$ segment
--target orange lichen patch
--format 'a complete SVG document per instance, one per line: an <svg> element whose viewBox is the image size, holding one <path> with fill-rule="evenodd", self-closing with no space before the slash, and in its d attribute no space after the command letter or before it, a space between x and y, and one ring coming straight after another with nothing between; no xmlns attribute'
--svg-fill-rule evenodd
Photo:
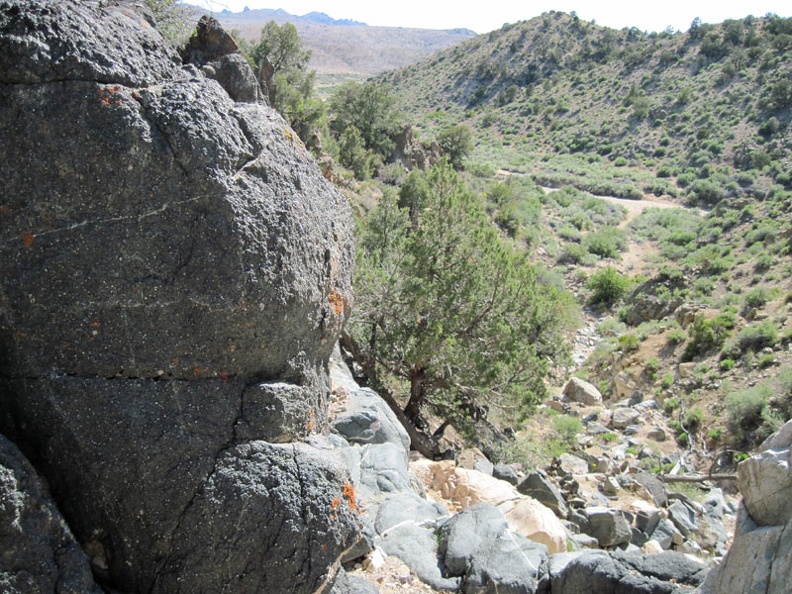
<svg viewBox="0 0 792 594"><path fill-rule="evenodd" d="M22 233L22 237L25 248L29 249L34 245L35 239L34 235L31 233L26 231Z"/></svg>
<svg viewBox="0 0 792 594"><path fill-rule="evenodd" d="M193 370L193 373L194 377L198 378L202 376L203 371L201 368L196 366Z"/></svg>
<svg viewBox="0 0 792 594"><path fill-rule="evenodd" d="M102 105L108 108L111 104L118 105L122 105L122 98L113 95L120 93L121 87L117 85L111 87L101 88L99 90L99 98Z"/></svg>
<svg viewBox="0 0 792 594"><path fill-rule="evenodd" d="M341 503L341 499L339 497L335 497L330 504L330 512L331 510L330 518L333 522L337 519L336 512Z"/></svg>
<svg viewBox="0 0 792 594"><path fill-rule="evenodd" d="M217 375L221 380L226 381L228 380L228 372L223 369L221 369L221 370L217 372Z"/></svg>
<svg viewBox="0 0 792 594"><path fill-rule="evenodd" d="M346 500L351 510L359 514L360 512L359 508L357 507L355 490L353 485L349 483L344 483L342 490L342 495Z"/></svg>
<svg viewBox="0 0 792 594"><path fill-rule="evenodd" d="M310 432L316 429L317 425L316 418L316 413L313 409L309 410L307 415L308 419L306 425L306 431Z"/></svg>
<svg viewBox="0 0 792 594"><path fill-rule="evenodd" d="M331 307L334 313L339 316L343 313L345 305L343 296L337 291L334 288L329 295L329 299Z"/></svg>

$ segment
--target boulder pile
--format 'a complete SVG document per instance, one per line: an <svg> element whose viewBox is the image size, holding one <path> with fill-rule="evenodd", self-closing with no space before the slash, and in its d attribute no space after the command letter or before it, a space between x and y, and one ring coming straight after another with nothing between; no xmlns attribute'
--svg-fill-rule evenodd
<svg viewBox="0 0 792 594"><path fill-rule="evenodd" d="M431 461L409 452L409 438L388 406L372 391L358 386L339 358L332 358L331 369L335 400L331 410L332 441L347 461L357 493L365 541L344 558L346 568L368 567L350 577L366 577L395 556L408 566L413 576L436 590L451 590L465 593L508 592L527 594L581 594L594 591L633 594L674 594L693 591L707 575L707 565L691 555L672 550L673 541L670 537L647 554L632 542L637 539L644 544L650 539L636 525L653 534L680 534L666 512L644 502L634 514L601 506L588 506L578 510L569 508L554 480L539 470L526 476L517 484L494 477L495 467L480 454L459 456L467 468L453 461ZM584 538L576 521L598 536ZM410 575L401 586L410 587ZM333 594L346 594L348 590L339 589ZM513 474L500 469L506 479Z"/></svg>

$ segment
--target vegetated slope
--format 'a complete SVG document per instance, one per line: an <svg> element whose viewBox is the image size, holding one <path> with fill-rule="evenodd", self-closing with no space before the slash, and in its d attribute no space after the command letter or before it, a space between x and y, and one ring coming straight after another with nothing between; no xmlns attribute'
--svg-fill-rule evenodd
<svg viewBox="0 0 792 594"><path fill-rule="evenodd" d="M790 189L789 155L792 88L792 19L749 17L716 25L698 24L685 33L644 34L636 29L612 30L557 11L480 36L409 67L381 75L380 80L391 84L401 100L401 107L430 130L436 123L464 122L481 131L479 156L491 161L493 148L509 162L497 164L525 171L542 171L548 184L554 176L578 177L587 167L569 165L575 160L559 159L557 155L576 155L594 171L622 165L622 173L609 175L617 182L600 189L592 182L589 189L631 197L647 192L673 195L686 194L694 201L713 204L723 197L765 197L778 184ZM546 158L543 164L534 163L526 154ZM642 175L630 173L629 165L644 170Z"/></svg>
<svg viewBox="0 0 792 594"><path fill-rule="evenodd" d="M292 15L282 10L269 10L263 9L235 13L224 11L213 14L227 30L237 30L247 40L257 43L262 27L271 19L281 25L287 22L294 24L306 48L313 52L308 66L319 74L354 74L371 75L412 64L434 53L476 36L474 32L466 29L438 30L388 27L371 27L359 22L347 20L335 20L321 13L312 13L302 16ZM196 15L208 12L196 7Z"/></svg>
<svg viewBox="0 0 792 594"><path fill-rule="evenodd" d="M478 147L467 165L498 209L499 190L491 176L503 168L520 174L505 178L505 185L528 197L511 208L516 213L534 209L537 224L520 231L537 258L555 266L584 303L592 295L590 279L606 266L614 267L624 283L617 299L594 307L598 349L579 372L617 400L639 393L658 402L670 416L680 445L705 452L717 447L749 448L792 415L792 258L792 19L749 17L716 25L693 24L687 33L644 34L634 29L612 30L560 13L550 13L479 37L409 67L382 75L377 79L391 84L401 106L427 134L460 122L472 129ZM649 193L704 210L650 209L622 228L601 203L574 187L596 194L640 199ZM545 197L530 188L528 177L540 185L564 188Z"/></svg>

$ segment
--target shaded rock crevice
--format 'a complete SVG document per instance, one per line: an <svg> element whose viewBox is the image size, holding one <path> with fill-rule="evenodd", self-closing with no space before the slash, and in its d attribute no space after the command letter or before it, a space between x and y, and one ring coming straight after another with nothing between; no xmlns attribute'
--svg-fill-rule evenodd
<svg viewBox="0 0 792 594"><path fill-rule="evenodd" d="M197 484L192 494L180 514L171 532L167 549L166 555L156 572L152 584L158 583L162 578L162 573L164 569L165 560L170 557L173 552L173 545L177 536L181 532L184 521L191 509L194 505L198 496L216 473L218 466L218 462L222 455L230 450L237 442L236 431L236 427L243 414L243 407L244 389L242 389L239 394L238 398L239 404L236 417L230 423L229 439L219 448L214 456L214 464L204 479ZM155 589L153 584L150 593Z"/></svg>

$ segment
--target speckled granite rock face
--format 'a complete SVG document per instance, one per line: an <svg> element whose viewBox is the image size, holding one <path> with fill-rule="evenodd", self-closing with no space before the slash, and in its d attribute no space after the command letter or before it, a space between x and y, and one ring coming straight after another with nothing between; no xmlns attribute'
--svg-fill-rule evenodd
<svg viewBox="0 0 792 594"><path fill-rule="evenodd" d="M248 526L264 526L273 486L240 490L253 499L243 513L265 514L247 522L231 522L200 532L201 516L195 508L223 465L253 469L241 447L253 442L257 464L286 455L269 443L299 442L326 428L327 361L351 301L352 236L350 211L341 196L324 180L310 155L278 114L259 102L236 103L219 84L192 66L184 66L134 2L101 3L70 0L0 0L0 262L0 427L46 476L79 542L88 549L96 572L113 586L126 591L189 591L161 585L202 562L189 556L240 540ZM316 518L326 541L307 535L305 559L278 557L287 548L264 536L240 553L239 567L269 571L269 592L312 592L331 574L334 561L357 535L355 514L330 514L331 503L342 495L345 476L331 453L298 443L280 446L312 459L310 476L278 472L292 509ZM234 592L261 591L263 581L229 574L216 565L222 555L214 554L201 571L215 574L213 585L246 583ZM222 484L248 481L242 469ZM193 549L179 544L197 534ZM321 493L325 500L313 501L307 493Z"/></svg>

